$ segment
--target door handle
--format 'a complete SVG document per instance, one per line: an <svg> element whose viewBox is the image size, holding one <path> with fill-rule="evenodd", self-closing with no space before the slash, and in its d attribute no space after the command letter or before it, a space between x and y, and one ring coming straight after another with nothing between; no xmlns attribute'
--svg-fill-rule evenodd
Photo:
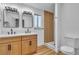
<svg viewBox="0 0 79 59"><path fill-rule="evenodd" d="M31 46L32 45L32 41L29 41L29 45Z"/></svg>
<svg viewBox="0 0 79 59"><path fill-rule="evenodd" d="M8 51L11 51L11 44L9 44L8 47Z"/></svg>

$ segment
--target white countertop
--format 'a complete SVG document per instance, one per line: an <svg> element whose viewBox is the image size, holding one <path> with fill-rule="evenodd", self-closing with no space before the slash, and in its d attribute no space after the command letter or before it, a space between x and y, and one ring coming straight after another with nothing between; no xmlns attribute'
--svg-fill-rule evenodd
<svg viewBox="0 0 79 59"><path fill-rule="evenodd" d="M19 36L28 35L36 35L36 33L25 33L27 34L23 33L19 33L21 34L17 34L7 35L0 35L0 38L11 37Z"/></svg>

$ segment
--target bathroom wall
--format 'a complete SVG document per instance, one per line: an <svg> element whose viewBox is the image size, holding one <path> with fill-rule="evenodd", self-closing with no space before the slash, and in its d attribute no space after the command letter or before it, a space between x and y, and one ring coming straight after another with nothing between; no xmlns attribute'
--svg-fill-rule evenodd
<svg viewBox="0 0 79 59"><path fill-rule="evenodd" d="M1 8L0 10L0 29L1 29ZM1 34L1 30L0 30L0 34Z"/></svg>
<svg viewBox="0 0 79 59"><path fill-rule="evenodd" d="M67 39L64 38L64 34L79 34L79 4L77 3L66 3L62 5L62 36L61 45L65 44L63 43L68 43L70 46L71 44L72 43L73 45L73 42L70 41L71 43L66 42L68 41L64 41Z"/></svg>
<svg viewBox="0 0 79 59"><path fill-rule="evenodd" d="M63 14L62 12L62 20L63 18L62 23L63 21L62 25L63 23L63 28L65 33L78 33L79 35L79 4L78 4L72 3L74 4L63 4L63 12L62 10Z"/></svg>
<svg viewBox="0 0 79 59"><path fill-rule="evenodd" d="M62 25L61 27L62 23L61 25L62 19L61 18L62 8L62 4L58 3L56 3L55 6L55 16L54 20L55 24L55 29L54 27L55 33L54 31L55 35L54 34L55 38L55 49L57 53L60 49L61 45L62 34L61 30L62 32Z"/></svg>
<svg viewBox="0 0 79 59"><path fill-rule="evenodd" d="M1 8L0 10L0 29L1 29ZM0 34L1 34L1 30L0 30Z"/></svg>
<svg viewBox="0 0 79 59"><path fill-rule="evenodd" d="M18 10L21 12L20 10L23 9L29 9L30 8L33 12L37 14L42 15L42 28L44 28L44 10L40 9L29 4L8 4L6 5L14 6L20 9ZM34 27L29 29L32 31L30 32L34 32L37 33L38 37L38 41L37 39L38 42L38 45L43 45L44 43L44 29L34 29ZM27 31L27 28L22 28L22 25L21 22L22 24L21 20L22 21L20 16L20 23L19 22L20 27L18 28L13 28L13 30L17 33L24 33L26 29ZM3 28L3 26L1 24L2 29L1 27L2 31L1 29L1 34L5 34L9 31L10 31L11 28ZM21 16L21 13L20 14Z"/></svg>
<svg viewBox="0 0 79 59"><path fill-rule="evenodd" d="M41 3L28 3L28 5L31 5L35 7L36 8L43 9L41 10L46 10L52 12L56 11L55 10L54 6L55 8L55 3L43 3L45 4Z"/></svg>
<svg viewBox="0 0 79 59"><path fill-rule="evenodd" d="M2 32L2 14L1 5L0 8L0 35Z"/></svg>

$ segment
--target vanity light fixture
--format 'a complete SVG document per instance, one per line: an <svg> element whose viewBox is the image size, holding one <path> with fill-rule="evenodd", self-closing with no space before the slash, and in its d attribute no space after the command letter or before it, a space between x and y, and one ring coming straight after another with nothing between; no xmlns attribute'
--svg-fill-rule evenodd
<svg viewBox="0 0 79 59"><path fill-rule="evenodd" d="M30 12L24 11L23 14L27 14L32 15L32 13Z"/></svg>
<svg viewBox="0 0 79 59"><path fill-rule="evenodd" d="M5 6L5 10L7 11L16 12L17 14L18 10L16 8L8 7L10 6Z"/></svg>

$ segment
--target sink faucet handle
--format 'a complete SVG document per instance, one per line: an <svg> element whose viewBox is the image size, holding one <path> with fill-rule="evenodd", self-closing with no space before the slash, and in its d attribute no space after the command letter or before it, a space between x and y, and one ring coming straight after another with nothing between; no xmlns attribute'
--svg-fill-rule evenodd
<svg viewBox="0 0 79 59"><path fill-rule="evenodd" d="M10 34L9 31L8 34Z"/></svg>
<svg viewBox="0 0 79 59"><path fill-rule="evenodd" d="M27 29L27 33L29 30L30 29Z"/></svg>
<svg viewBox="0 0 79 59"><path fill-rule="evenodd" d="M11 27L11 34L13 34L13 29Z"/></svg>
<svg viewBox="0 0 79 59"><path fill-rule="evenodd" d="M11 27L11 31L14 31L12 29Z"/></svg>
<svg viewBox="0 0 79 59"><path fill-rule="evenodd" d="M16 34L16 32L13 33Z"/></svg>

